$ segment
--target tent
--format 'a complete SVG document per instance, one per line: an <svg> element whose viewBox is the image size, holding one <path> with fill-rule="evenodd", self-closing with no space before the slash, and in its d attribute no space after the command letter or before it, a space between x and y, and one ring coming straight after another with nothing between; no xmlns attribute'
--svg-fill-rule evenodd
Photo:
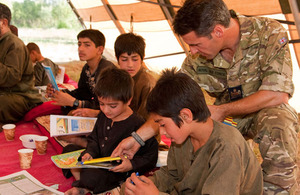
<svg viewBox="0 0 300 195"><path fill-rule="evenodd" d="M84 28L91 28L100 29L105 35L108 40L106 48L113 48L114 41L119 34L132 31L143 36L147 42L145 63L149 65L149 69L158 70L167 67L175 66L179 67L189 50L182 40L172 32L172 20L175 14L182 4L183 0L122 0L69 0L68 2ZM267 15L271 15L291 12L288 5L288 0L246 0L242 1L234 0L224 0L229 8L234 10L241 14L250 16ZM289 25L292 40L298 38L295 25ZM287 20L293 20L293 14L285 14ZM300 55L298 44L294 43L295 49Z"/></svg>
<svg viewBox="0 0 300 195"><path fill-rule="evenodd" d="M146 51L145 62L149 69L158 72L165 68L169 68L175 66L179 68L189 50L188 46L172 31L172 21L174 16L185 0L67 0L78 19L84 28L92 28L101 30L104 34L106 38L106 50L113 52L115 38L122 33L133 32L138 34L144 37L146 42ZM294 71L295 95L289 102L300 112L300 106L296 101L300 95L300 91L297 84L300 83L298 74L300 74L298 64L300 57L300 51L299 34L297 30L300 23L299 10L297 6L297 1L300 5L300 0L242 0L224 0L230 10L232 9L241 14L248 16L262 16L271 17L277 19L289 30L290 40L290 47L293 61Z"/></svg>

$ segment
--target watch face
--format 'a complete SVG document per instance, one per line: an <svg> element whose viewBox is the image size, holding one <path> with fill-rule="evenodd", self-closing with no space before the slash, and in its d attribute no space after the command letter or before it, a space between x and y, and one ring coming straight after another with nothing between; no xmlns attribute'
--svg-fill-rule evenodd
<svg viewBox="0 0 300 195"><path fill-rule="evenodd" d="M79 101L80 100L76 99L73 104L73 106L78 107L79 105Z"/></svg>

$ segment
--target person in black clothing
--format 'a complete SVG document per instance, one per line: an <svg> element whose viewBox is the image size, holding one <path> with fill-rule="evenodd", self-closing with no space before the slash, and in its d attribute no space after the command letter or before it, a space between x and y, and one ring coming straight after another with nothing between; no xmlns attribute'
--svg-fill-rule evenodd
<svg viewBox="0 0 300 195"><path fill-rule="evenodd" d="M98 76L102 70L108 67L116 67L113 63L107 60L102 57L105 45L105 37L99 30L89 29L81 31L77 36L78 42L78 54L81 61L86 61L81 73L77 89L70 91L55 91L51 84L47 86L47 95L53 99L56 102L53 104L62 106L63 113L67 114L71 111L71 115L79 116L92 117L96 117L99 112L99 106L97 98L93 91L95 86L96 81Z"/></svg>
<svg viewBox="0 0 300 195"><path fill-rule="evenodd" d="M101 112L100 113L92 133L88 137L88 143L86 148L78 159L82 161L109 156L121 140L128 137L144 123L144 119L143 119L129 107L131 101L133 96L133 81L129 73L124 70L118 69L105 69L100 75L95 88L95 93L98 97ZM72 185L74 187L70 189L64 194L85 194L90 191L96 194L107 191L119 186L133 171L138 172L142 174L154 168L156 164L158 156L158 144L154 137L146 141L144 146L138 151L134 158L130 160L123 156L120 156L122 160L121 164L109 170L97 168L70 169L76 180Z"/></svg>

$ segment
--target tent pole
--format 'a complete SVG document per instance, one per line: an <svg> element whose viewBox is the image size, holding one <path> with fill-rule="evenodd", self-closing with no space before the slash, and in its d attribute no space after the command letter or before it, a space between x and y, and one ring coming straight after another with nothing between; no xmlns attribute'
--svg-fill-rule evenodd
<svg viewBox="0 0 300 195"><path fill-rule="evenodd" d="M72 0L67 0L67 1L70 6L72 10L76 16L80 23L84 30L85 28L86 30L86 24L85 26L84 22L80 16L76 9L71 1Z"/></svg>
<svg viewBox="0 0 300 195"><path fill-rule="evenodd" d="M117 18L115 14L111 8L108 1L106 0L101 0L102 3L107 12L114 23L118 29L121 34L124 34L125 32L124 28L122 26Z"/></svg>
<svg viewBox="0 0 300 195"><path fill-rule="evenodd" d="M290 7L294 17L296 28L298 32L299 38L300 36L300 23L299 12L298 5L296 0L289 0Z"/></svg>
<svg viewBox="0 0 300 195"><path fill-rule="evenodd" d="M171 13L167 7L165 6L161 6L162 10L165 15L166 19L172 30L178 42L181 46L187 56L189 54L189 50L187 46L182 39L182 38L175 33L174 33L172 25L173 19L173 17ZM162 4L166 4L165 0L157 0Z"/></svg>

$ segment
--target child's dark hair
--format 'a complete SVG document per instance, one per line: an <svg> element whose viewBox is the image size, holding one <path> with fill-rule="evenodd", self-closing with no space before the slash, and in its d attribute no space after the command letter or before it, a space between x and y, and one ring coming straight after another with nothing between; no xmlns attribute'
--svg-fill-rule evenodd
<svg viewBox="0 0 300 195"><path fill-rule="evenodd" d="M169 70L168 69L163 71L162 75L150 93L147 100L147 109L149 113L155 113L161 116L171 118L175 123L179 128L183 121L179 116L182 109L186 108L190 109L193 114L193 120L200 122L205 122L211 114L206 104L204 96L200 86L186 74L178 72L177 73L175 68Z"/></svg>
<svg viewBox="0 0 300 195"><path fill-rule="evenodd" d="M111 98L118 101L122 101L123 103L127 103L133 96L133 90L134 82L130 75L127 71L121 69L113 68L107 68L102 71L101 72L98 79L97 80L96 85L94 89L94 93L99 97L106 98Z"/></svg>
<svg viewBox="0 0 300 195"><path fill-rule="evenodd" d="M29 42L26 46L29 52L34 51L35 51L40 54L41 54L40 49L38 45L32 42Z"/></svg>
<svg viewBox="0 0 300 195"><path fill-rule="evenodd" d="M105 38L103 34L98 30L92 29L88 29L81 31L77 36L77 40L79 40L79 38L89 38L93 43L94 41L94 43L96 47L103 46L104 48L105 44Z"/></svg>
<svg viewBox="0 0 300 195"><path fill-rule="evenodd" d="M8 6L2 3L0 3L0 19L5 19L3 18L7 19L8 23L9 25L11 21L11 11Z"/></svg>
<svg viewBox="0 0 300 195"><path fill-rule="evenodd" d="M136 53L140 55L140 56L143 61L145 54L145 45L146 47L145 41L143 37L135 34L133 33L125 33L127 34L122 34L118 36L115 42L114 47L115 51L115 55L118 61L121 54L126 53L129 55L133 54L131 53Z"/></svg>

